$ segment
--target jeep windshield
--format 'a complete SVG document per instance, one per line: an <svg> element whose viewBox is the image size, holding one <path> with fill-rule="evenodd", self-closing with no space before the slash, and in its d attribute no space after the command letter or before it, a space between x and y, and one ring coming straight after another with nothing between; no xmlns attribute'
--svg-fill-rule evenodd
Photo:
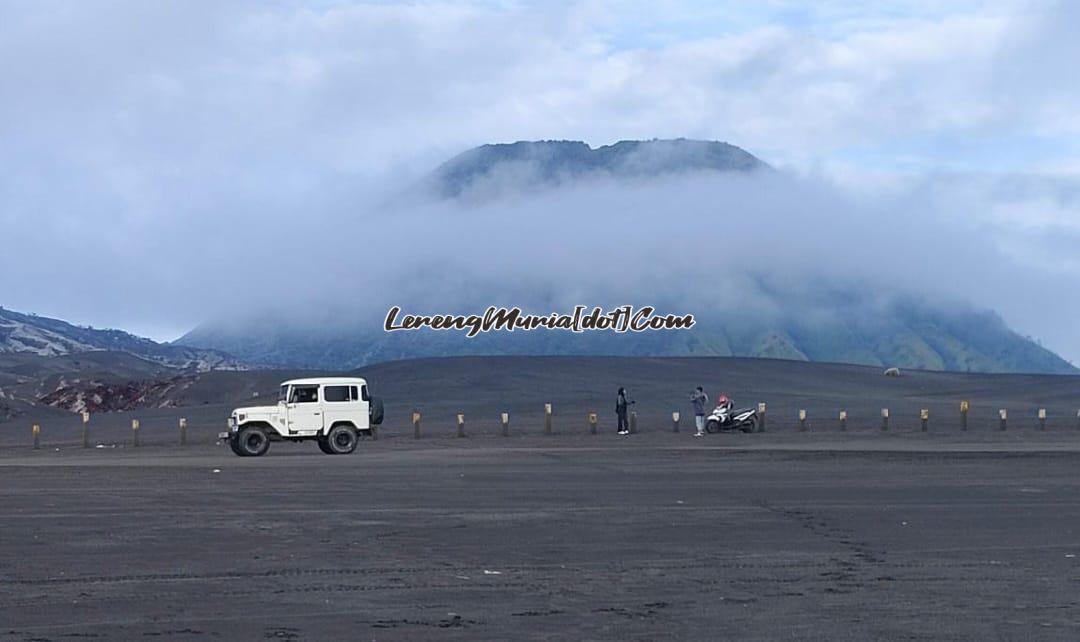
<svg viewBox="0 0 1080 642"><path fill-rule="evenodd" d="M287 401L288 397L288 385L282 385L279 389L278 401L280 402Z"/></svg>

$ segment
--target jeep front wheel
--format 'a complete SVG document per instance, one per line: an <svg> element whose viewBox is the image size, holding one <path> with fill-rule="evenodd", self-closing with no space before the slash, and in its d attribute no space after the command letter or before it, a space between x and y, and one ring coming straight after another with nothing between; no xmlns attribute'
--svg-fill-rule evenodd
<svg viewBox="0 0 1080 642"><path fill-rule="evenodd" d="M237 448L242 456L260 456L265 454L268 450L270 446L270 442L269 437L263 429L257 426L251 426L241 429L237 437Z"/></svg>
<svg viewBox="0 0 1080 642"><path fill-rule="evenodd" d="M327 447L331 454L349 454L355 451L358 444L358 435L356 430L350 426L342 425L338 425L331 428L326 437L326 441Z"/></svg>

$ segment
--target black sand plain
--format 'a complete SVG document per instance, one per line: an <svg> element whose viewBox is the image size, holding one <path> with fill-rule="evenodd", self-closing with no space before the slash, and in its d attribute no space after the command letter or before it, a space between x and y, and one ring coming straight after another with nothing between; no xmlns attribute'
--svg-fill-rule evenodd
<svg viewBox="0 0 1080 642"><path fill-rule="evenodd" d="M81 449L77 418L47 416L41 450L30 450L28 420L0 425L0 640L138 639L223 640L545 639L1074 640L1080 636L1080 432L1076 425L1080 378L912 373L888 380L875 368L727 359L474 359L403 361L365 369L375 392L386 397L389 418L377 441L366 440L353 456L328 457L309 444L275 444L266 458L241 460L212 441L233 401L192 397L188 407L94 417L91 449ZM670 411L689 412L684 398L697 383L746 403L768 402L768 432L693 438L687 421L673 434ZM249 399L254 385L265 399L276 383L274 373L207 375L207 389ZM616 385L626 385L638 402L640 435L612 435L611 402ZM407 416L414 406L424 412L422 440L414 440ZM183 414L191 424L188 447L177 446L175 420ZM543 435L542 403L555 405L555 435ZM964 398L973 405L967 432L959 431L957 405ZM589 435L584 418L589 410L601 413L601 435ZM142 421L141 447L131 447L128 426L135 415ZM453 438L456 412L466 413L468 438ZM511 412L511 437L498 435L498 412ZM845 407L851 416L848 432L840 432L834 414ZM809 410L809 431L796 430L797 409ZM922 433L917 410L931 408L929 431ZM999 430L997 408L1010 408L1008 429ZM1034 420L1039 406L1050 411L1045 431ZM881 430L880 407L892 409L889 431Z"/></svg>

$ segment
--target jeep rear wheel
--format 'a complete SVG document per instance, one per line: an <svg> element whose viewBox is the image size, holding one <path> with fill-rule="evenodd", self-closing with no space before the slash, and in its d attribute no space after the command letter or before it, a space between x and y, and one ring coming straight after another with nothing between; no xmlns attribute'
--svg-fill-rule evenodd
<svg viewBox="0 0 1080 642"><path fill-rule="evenodd" d="M242 428L237 436L237 446L242 456L260 456L265 454L268 450L270 446L269 435L260 427L254 426Z"/></svg>
<svg viewBox="0 0 1080 642"><path fill-rule="evenodd" d="M326 436L319 435L316 440L319 448L324 454L332 455L336 453L331 450Z"/></svg>
<svg viewBox="0 0 1080 642"><path fill-rule="evenodd" d="M331 428L326 437L326 444L331 454L348 454L354 452L358 444L358 435L356 430L350 426L344 425L338 425Z"/></svg>

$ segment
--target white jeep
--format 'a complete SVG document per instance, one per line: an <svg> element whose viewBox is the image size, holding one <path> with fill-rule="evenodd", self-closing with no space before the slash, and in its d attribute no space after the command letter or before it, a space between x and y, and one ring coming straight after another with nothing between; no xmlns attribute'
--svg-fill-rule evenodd
<svg viewBox="0 0 1080 642"><path fill-rule="evenodd" d="M261 456L267 452L271 441L298 441L315 440L325 454L347 454L355 451L361 434L371 434L374 426L381 424L383 417L382 400L369 396L366 379L360 378L329 377L291 380L281 383L277 405L239 408L233 410L229 419L229 432L219 433L219 438L227 442L235 454L242 456Z"/></svg>

